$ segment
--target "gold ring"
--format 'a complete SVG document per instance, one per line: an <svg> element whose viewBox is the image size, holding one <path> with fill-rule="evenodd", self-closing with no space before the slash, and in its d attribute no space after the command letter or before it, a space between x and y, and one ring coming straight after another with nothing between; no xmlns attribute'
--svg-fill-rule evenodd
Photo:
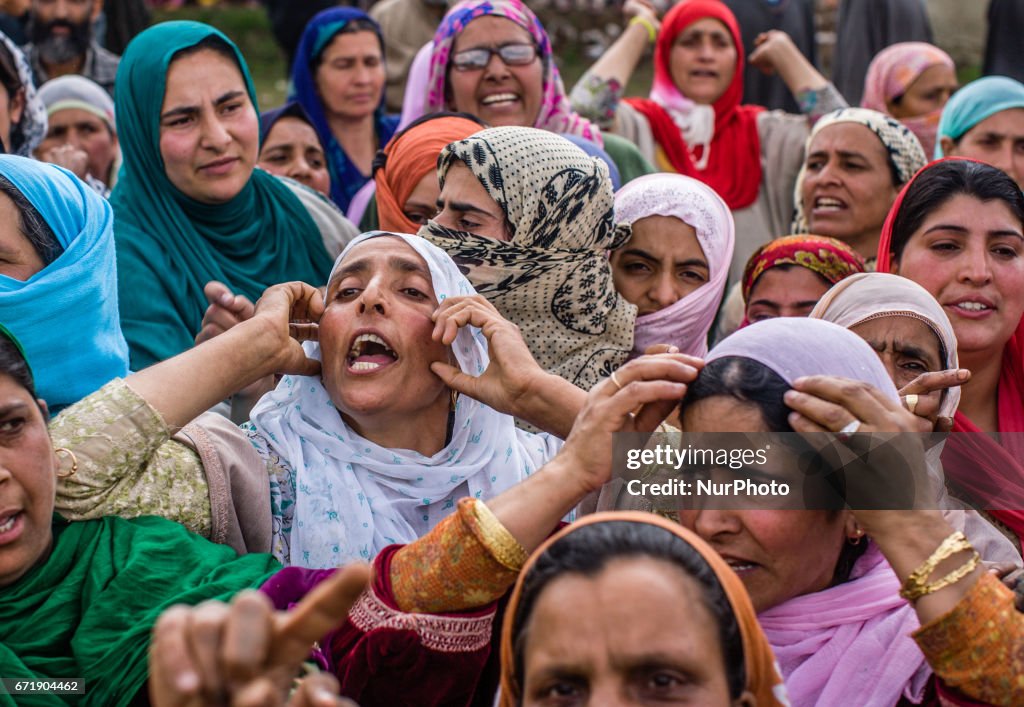
<svg viewBox="0 0 1024 707"><path fill-rule="evenodd" d="M616 386L618 390L622 390L623 386L618 380L616 376L616 372L613 371L609 377Z"/></svg>
<svg viewBox="0 0 1024 707"><path fill-rule="evenodd" d="M905 396L905 403L907 408L912 414L915 413L919 400L919 396L916 394L909 394Z"/></svg>

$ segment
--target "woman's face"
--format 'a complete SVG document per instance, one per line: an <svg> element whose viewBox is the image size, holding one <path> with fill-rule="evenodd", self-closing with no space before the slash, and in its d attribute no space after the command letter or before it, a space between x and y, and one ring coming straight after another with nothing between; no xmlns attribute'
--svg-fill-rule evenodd
<svg viewBox="0 0 1024 707"><path fill-rule="evenodd" d="M987 163L1001 170L1017 182L1024 190L1024 108L1012 108L997 113L980 122L963 135L957 144L945 137L941 139L944 155L970 158Z"/></svg>
<svg viewBox="0 0 1024 707"><path fill-rule="evenodd" d="M234 61L213 50L204 49L172 61L168 71L163 105L160 120L160 151L168 179L183 194L202 203L215 204L227 202L236 196L248 182L257 161L259 140L258 119L239 68Z"/></svg>
<svg viewBox="0 0 1024 707"><path fill-rule="evenodd" d="M24 89L19 89L13 98L5 87L0 86L0 137L7 152L12 152L11 135L12 126L17 125L20 121L25 107Z"/></svg>
<svg viewBox="0 0 1024 707"><path fill-rule="evenodd" d="M750 323L779 317L807 317L818 301L831 286L826 280L810 269L797 265L772 267L766 270L758 277L750 291L745 316Z"/></svg>
<svg viewBox="0 0 1024 707"><path fill-rule="evenodd" d="M45 419L37 403L24 388L7 375L0 374L0 587L12 584L38 563L49 550L52 538L51 525L54 506L57 461L49 438Z"/></svg>
<svg viewBox="0 0 1024 707"><path fill-rule="evenodd" d="M291 117L283 117L276 121L264 140L259 157L259 166L272 174L291 178L325 195L330 195L330 178L324 153L315 131L311 125L302 119Z"/></svg>
<svg viewBox="0 0 1024 707"><path fill-rule="evenodd" d="M737 62L737 50L728 29L721 21L711 18L705 18L688 25L677 37L670 52L670 74L675 85L683 95L698 104L710 105L722 96L733 80Z"/></svg>
<svg viewBox="0 0 1024 707"><path fill-rule="evenodd" d="M898 262L893 265L894 272L915 281L935 297L949 317L956 335L960 354L972 352L999 356L1024 314L1024 234L1021 222L1001 199L983 202L971 196L960 194L951 198L925 218L921 226L909 239Z"/></svg>
<svg viewBox="0 0 1024 707"><path fill-rule="evenodd" d="M670 306L707 282L709 278L709 267L694 228L675 217L649 216L633 223L631 239L624 248L612 253L611 261L615 286L625 299L638 307L640 315L650 314Z"/></svg>
<svg viewBox="0 0 1024 707"><path fill-rule="evenodd" d="M434 325L431 316L438 306L427 264L409 245L397 238L377 237L353 247L328 285L325 310L319 324L319 338L323 355L322 378L331 399L357 432L361 429L359 419L385 415L412 420L429 408L436 407L446 414L449 398L445 385L429 368L434 361L452 362L450 349L431 338Z"/></svg>
<svg viewBox="0 0 1024 707"><path fill-rule="evenodd" d="M459 160L455 160L446 173L444 186L441 190L436 204L440 210L436 218L438 224L454 230L464 231L496 240L507 241L511 237L504 212L466 165Z"/></svg>
<svg viewBox="0 0 1024 707"><path fill-rule="evenodd" d="M35 248L21 230L21 215L15 203L5 194L0 193L0 254L0 275L20 281L26 281L44 268L45 264Z"/></svg>
<svg viewBox="0 0 1024 707"><path fill-rule="evenodd" d="M539 55L527 65L507 65L497 53L492 53L485 67L479 69L459 70L450 59L447 79L450 92L452 110L465 112L473 115L494 127L505 126L533 127L541 109L543 93L543 61ZM535 44L528 31L507 18L489 15L472 20L454 40L451 56L468 50L482 48L498 48L511 44Z"/></svg>
<svg viewBox="0 0 1024 707"><path fill-rule="evenodd" d="M845 539L854 531L852 516L845 512L833 514L825 511L794 510L679 510L679 517L683 525L695 531L722 556L742 580L756 611L761 612L795 597L820 591L830 586ZM769 431L756 405L724 396L702 399L683 410L683 429L688 433L729 431L734 432L761 433ZM773 450L770 460L777 464L779 455Z"/></svg>
<svg viewBox="0 0 1024 707"><path fill-rule="evenodd" d="M897 119L912 118L929 114L942 109L959 86L954 69L944 64L938 64L927 68L908 87L898 103L888 101L887 108L890 114Z"/></svg>
<svg viewBox="0 0 1024 707"><path fill-rule="evenodd" d="M865 257L874 259L881 230L889 210L897 195L885 147L874 133L865 126L848 122L831 125L821 130L811 142L806 160L806 171L801 190L801 197L810 232L843 240Z"/></svg>
<svg viewBox="0 0 1024 707"><path fill-rule="evenodd" d="M639 557L612 560L594 577L569 572L553 580L540 592L524 630L522 704L528 707L579 707L592 705L731 705L717 621L707 608L698 583L674 565L663 560Z"/></svg>
<svg viewBox="0 0 1024 707"><path fill-rule="evenodd" d="M425 225L428 221L438 215L437 203L441 193L437 177L436 171L432 170L423 176L409 195L402 207L403 214L412 222L420 226Z"/></svg>
<svg viewBox="0 0 1024 707"><path fill-rule="evenodd" d="M315 82L327 116L355 122L372 116L380 102L386 77L380 41L374 31L367 30L350 33L338 33L322 52L320 65L316 69Z"/></svg>
<svg viewBox="0 0 1024 707"><path fill-rule="evenodd" d="M897 388L901 389L923 373L940 371L945 368L939 338L928 324L917 318L904 316L886 316L869 320L851 327L850 330L862 338L875 350Z"/></svg>
<svg viewBox="0 0 1024 707"><path fill-rule="evenodd" d="M56 112L49 116L47 134L36 150L36 154L43 155L51 149L67 144L85 152L88 157L88 174L107 183L111 176L110 172L117 153L117 138L105 121L88 111L77 108L68 108Z"/></svg>

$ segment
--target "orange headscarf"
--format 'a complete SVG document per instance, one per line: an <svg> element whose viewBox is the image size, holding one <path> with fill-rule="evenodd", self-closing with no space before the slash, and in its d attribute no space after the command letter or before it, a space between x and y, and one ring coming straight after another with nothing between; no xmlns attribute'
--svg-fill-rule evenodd
<svg viewBox="0 0 1024 707"><path fill-rule="evenodd" d="M485 128L480 124L465 118L453 116L446 116L428 120L401 133L391 140L384 149L386 163L375 172L376 194L380 230L414 234L421 228L405 216L402 208L421 179L426 175L435 173L438 155L447 144L467 138Z"/></svg>
<svg viewBox="0 0 1024 707"><path fill-rule="evenodd" d="M740 630L745 663L746 683L745 688L755 696L759 707L783 707L789 705L785 687L770 646L759 624L751 601L741 581L722 558L698 536L682 526L654 514L639 512L608 512L589 515L563 529L551 537L533 553L520 573L506 611L501 639L501 707L514 707L519 697L517 686L522 684L522 676L514 676L514 621L521 598L524 580L538 559L552 544L583 526L603 522L619 521L641 523L660 527L679 537L694 548L712 569L723 588Z"/></svg>

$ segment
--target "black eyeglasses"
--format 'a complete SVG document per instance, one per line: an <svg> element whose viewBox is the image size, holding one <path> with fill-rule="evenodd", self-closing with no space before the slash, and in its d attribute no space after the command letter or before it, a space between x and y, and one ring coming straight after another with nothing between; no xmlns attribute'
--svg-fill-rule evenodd
<svg viewBox="0 0 1024 707"><path fill-rule="evenodd" d="M461 71L479 70L485 68L491 60L492 55L497 54L507 66L523 66L532 63L537 57L538 53L537 48L534 44L526 43L510 43L495 47L478 47L462 51L452 55L451 61L454 68Z"/></svg>

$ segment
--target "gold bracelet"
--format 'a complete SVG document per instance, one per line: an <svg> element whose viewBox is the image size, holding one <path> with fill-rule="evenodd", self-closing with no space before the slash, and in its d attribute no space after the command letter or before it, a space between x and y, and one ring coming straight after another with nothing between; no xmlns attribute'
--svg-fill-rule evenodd
<svg viewBox="0 0 1024 707"><path fill-rule="evenodd" d="M956 531L942 541L936 550L916 569L910 574L904 583L900 593L903 598L910 600L910 596L916 598L935 591L938 589L928 589L931 585L927 585L926 581L940 563L945 560L960 552L973 549L962 532ZM948 577L938 581L944 582Z"/></svg>
<svg viewBox="0 0 1024 707"><path fill-rule="evenodd" d="M650 20L642 16L636 15L629 21L628 25L631 26L637 24L639 24L646 28L648 35L649 44L655 43L657 38L657 29Z"/></svg>
<svg viewBox="0 0 1024 707"><path fill-rule="evenodd" d="M906 587L900 591L900 596L908 601L912 602L924 596L938 591L959 581L975 570L980 562L980 554L975 551L972 556L966 563L935 582L910 588Z"/></svg>
<svg viewBox="0 0 1024 707"><path fill-rule="evenodd" d="M497 562L508 569L516 572L520 571L528 558L528 554L522 546L493 513L481 500L474 499L472 510L474 518L480 531L476 537Z"/></svg>

